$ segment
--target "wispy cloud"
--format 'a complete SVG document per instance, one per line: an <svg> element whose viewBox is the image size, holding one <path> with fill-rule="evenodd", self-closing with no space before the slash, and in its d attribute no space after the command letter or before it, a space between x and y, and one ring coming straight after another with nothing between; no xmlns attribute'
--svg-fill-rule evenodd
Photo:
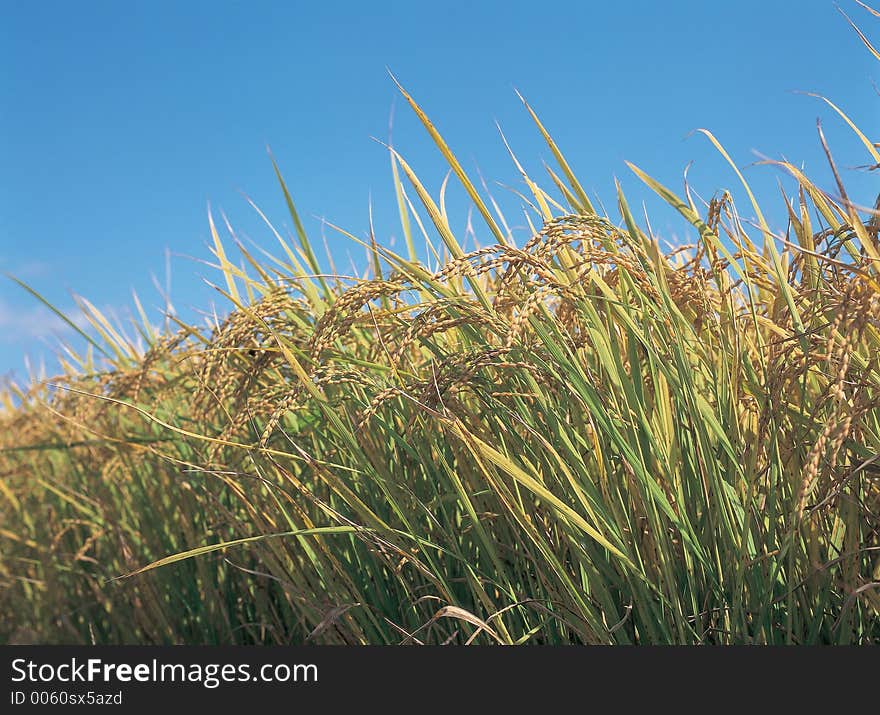
<svg viewBox="0 0 880 715"><path fill-rule="evenodd" d="M55 272L54 266L49 262L38 260L14 261L6 256L0 256L0 268L4 272L12 274L21 279L45 278Z"/></svg>
<svg viewBox="0 0 880 715"><path fill-rule="evenodd" d="M52 274L54 270L53 266L49 263L37 260L33 260L19 264L12 272L18 277L23 279L44 278Z"/></svg>
<svg viewBox="0 0 880 715"><path fill-rule="evenodd" d="M43 305L22 306L11 304L0 299L0 342L11 344L56 337L63 338L73 332L71 326ZM76 308L66 310L62 310L78 327L84 327L89 324Z"/></svg>

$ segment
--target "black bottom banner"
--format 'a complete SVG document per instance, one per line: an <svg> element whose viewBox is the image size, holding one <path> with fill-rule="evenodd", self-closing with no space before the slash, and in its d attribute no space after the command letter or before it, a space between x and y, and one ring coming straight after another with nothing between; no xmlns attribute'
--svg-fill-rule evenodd
<svg viewBox="0 0 880 715"><path fill-rule="evenodd" d="M793 698L821 696L819 682L831 686L838 671L850 685L871 683L880 661L872 648L654 647L325 647L281 647L1 646L6 691L0 704L0 712L15 712L39 706L56 708L109 706L117 711L160 707L283 706L285 710L316 706L334 711L343 707L405 711L431 704L439 708L539 704L556 710L568 702L589 709L608 698L624 709L716 702L728 705L758 701L766 708L768 692L779 694L790 707Z"/></svg>

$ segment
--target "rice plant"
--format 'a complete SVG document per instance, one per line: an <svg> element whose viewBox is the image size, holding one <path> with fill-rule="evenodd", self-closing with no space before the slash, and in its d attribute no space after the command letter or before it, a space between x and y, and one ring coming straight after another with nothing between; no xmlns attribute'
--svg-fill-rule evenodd
<svg viewBox="0 0 880 715"><path fill-rule="evenodd" d="M791 162L776 162L797 181L794 195L782 197L789 219L785 235L774 235L743 176L712 133L704 132L739 178L750 205L743 211L725 191L703 204L688 189L680 196L632 164L630 168L693 227L697 241L664 253L659 238L640 225L619 188L615 218L599 213L532 108L524 104L557 161L544 189L523 171L533 225L532 238L517 246L502 215L484 198L414 99L400 87L484 221L482 247L466 251L450 225L442 195L435 200L400 153L389 149L407 255L348 236L370 253L373 275L362 280L327 274L318 262L278 167L274 167L298 233L295 244L268 228L279 255L257 256L239 244L234 261L212 219L213 251L230 311L223 320L156 331L145 317L139 327L145 351L85 300L87 351L67 354L61 376L5 389L0 414L0 640L51 643L605 644L876 643L880 634L880 213L852 203L842 182L824 191ZM874 170L880 165L878 148L837 105L830 105L861 139ZM419 260L415 246L425 244L431 259Z"/></svg>

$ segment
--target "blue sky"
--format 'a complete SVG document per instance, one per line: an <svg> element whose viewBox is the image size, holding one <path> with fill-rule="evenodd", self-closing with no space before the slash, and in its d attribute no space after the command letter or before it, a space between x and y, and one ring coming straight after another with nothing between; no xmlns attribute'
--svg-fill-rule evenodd
<svg viewBox="0 0 880 715"><path fill-rule="evenodd" d="M614 178L619 177L633 205L647 199L654 230L675 242L687 237L684 226L655 203L623 163L629 159L678 190L686 164L694 162L688 178L703 197L735 185L735 178L702 136L688 134L697 127L711 128L746 172L779 228L784 215L776 186L781 173L755 163L755 152L800 163L832 190L814 125L819 116L841 167L864 165L869 160L843 123L818 101L794 90L821 92L840 104L865 131L878 126L877 65L829 0L561 2L255 2L0 2L0 271L13 273L68 311L73 291L124 320L135 289L158 324L163 300L152 282L166 283L166 256L170 253L171 297L178 312L187 318L219 297L204 281L220 281L212 269L194 259L208 260L207 204L226 214L240 236L272 251L274 241L241 194L251 196L281 230L290 225L265 149L271 145L310 233L320 246L323 218L361 236L366 235L371 201L378 240L390 244L399 233L387 152L370 137L388 138L389 114L394 106L394 144L435 193L446 172L436 148L398 95L385 69L390 67L426 110L469 172L480 172L516 221L520 202L499 183L521 189L521 183L495 128L496 119L529 172L538 176L549 153L519 103L514 86L534 105L584 184L612 209ZM3 277L0 281L0 374L25 375L25 355L38 364L69 331L17 286ZM328 230L325 235L340 269L364 265L360 250ZM866 172L844 171L857 199L872 203L877 183ZM874 38L879 23L854 2L840 4ZM460 231L467 221L460 186L449 188Z"/></svg>

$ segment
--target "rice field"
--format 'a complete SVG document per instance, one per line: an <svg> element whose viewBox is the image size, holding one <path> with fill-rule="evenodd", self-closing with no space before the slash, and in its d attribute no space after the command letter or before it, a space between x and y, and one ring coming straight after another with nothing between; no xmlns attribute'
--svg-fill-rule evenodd
<svg viewBox="0 0 880 715"><path fill-rule="evenodd" d="M298 235L290 242L266 223L275 256L255 256L210 224L217 274L230 309L223 319L157 331L145 317L137 326L145 350L85 301L87 350L65 356L63 373L49 380L6 387L0 402L0 641L41 643L428 644L866 644L880 641L880 209L851 202L824 136L819 133L837 182L822 189L792 163L776 162L798 185L793 195L757 198L713 134L704 132L740 179L745 206L723 191L702 203L691 190L675 193L632 164L632 171L691 225L696 241L672 251L634 216L621 190L613 217L596 208L530 105L524 105L557 162L540 184L522 171L533 222L531 239L517 246L505 220L474 184L414 99L400 87L483 221L484 246L467 250L449 222L442 195L432 196L402 155L390 151L405 251L348 238L371 255L372 274L361 280L324 272L277 166L276 173ZM828 103L857 135L874 170L880 165L878 147L838 106ZM771 231L761 205L781 201L789 222L784 235Z"/></svg>

